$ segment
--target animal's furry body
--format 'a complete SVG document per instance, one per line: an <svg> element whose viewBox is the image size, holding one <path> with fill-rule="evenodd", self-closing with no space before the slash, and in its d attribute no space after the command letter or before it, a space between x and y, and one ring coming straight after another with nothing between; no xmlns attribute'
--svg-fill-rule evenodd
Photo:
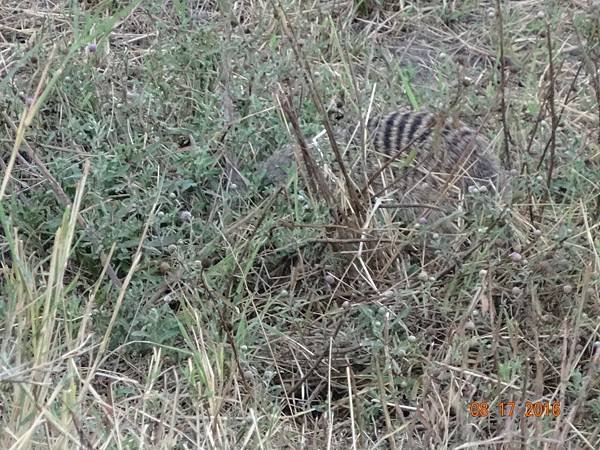
<svg viewBox="0 0 600 450"><path fill-rule="evenodd" d="M370 192L386 201L391 200L397 208L399 219L409 223L426 216L433 221L441 218L456 206L463 193L471 186L491 192L510 193L507 176L493 153L489 143L480 133L457 120L443 119L438 115L425 111L398 111L370 119L367 125L368 135L366 162L366 172L359 170L360 151L350 151L349 166L357 185L363 186L365 180L370 180ZM286 146L269 158L263 165L271 182L280 180L287 161L294 162L293 147ZM352 143L349 149L358 149L360 145Z"/></svg>
<svg viewBox="0 0 600 450"><path fill-rule="evenodd" d="M377 158L378 164L387 166L371 185L375 195L390 197L399 201L399 216L405 221L412 221L424 216L437 219L444 215L439 210L448 210L447 205L455 205L464 192L471 186L492 192L496 190L505 194L507 186L507 177L498 160L492 152L489 142L479 133L458 120L444 119L437 115L426 111L397 111L384 116L371 119L367 126L373 147L383 158ZM420 207L416 205L429 205L429 207Z"/></svg>

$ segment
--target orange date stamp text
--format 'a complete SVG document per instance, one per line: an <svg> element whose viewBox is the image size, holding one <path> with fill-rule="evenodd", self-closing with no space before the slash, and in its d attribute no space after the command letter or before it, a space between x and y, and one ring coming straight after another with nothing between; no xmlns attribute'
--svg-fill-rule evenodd
<svg viewBox="0 0 600 450"><path fill-rule="evenodd" d="M505 401L492 405L487 402L471 402L469 408L469 414L474 417L487 417L493 414L497 414L503 417L511 417L516 414L521 414L525 417L559 417L561 413L561 407L560 402L549 402L537 401L535 402L525 401L523 407L519 407L519 402L511 401Z"/></svg>

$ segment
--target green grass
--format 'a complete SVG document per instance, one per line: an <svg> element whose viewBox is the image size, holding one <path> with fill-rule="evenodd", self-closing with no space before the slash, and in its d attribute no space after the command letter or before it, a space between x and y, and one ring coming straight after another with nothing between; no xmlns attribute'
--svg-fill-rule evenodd
<svg viewBox="0 0 600 450"><path fill-rule="evenodd" d="M262 180L261 164L272 152L295 140L277 95L287 93L307 142L324 128L311 87L325 106L342 98L344 118L333 127L357 123L360 113L388 111L399 106L453 109L493 140L496 152L502 152L496 16L477 2L404 2L405 8L383 1L324 3L317 8L298 1L283 2L286 19L299 42L290 42L271 3L185 2L63 2L45 15L34 12L34 2L8 2L1 6L0 139L4 164L0 205L2 268L0 279L0 448L468 448L597 448L600 444L600 356L598 100L592 69L600 43L600 26L594 11L548 3L541 17L534 2L517 2L503 8L505 53L516 63L505 88L512 165L516 168L511 211L492 228L489 224L501 211L478 194L466 195L476 213L460 213L465 228L455 237L434 234L431 225L397 224L390 209L366 210L368 221L352 211L324 137L319 141L332 174L319 164L334 193L330 202L308 187L303 170L291 169L288 179L273 187ZM551 23L556 111L560 112L579 65L584 63L557 128L553 178L547 186L548 160L538 164L551 133L551 113L543 104L548 89L547 19ZM560 402L560 417L500 417L498 403ZM490 403L489 416L475 418L468 410L474 401ZM293 46L310 68L314 86L306 78ZM580 45L578 35L587 41L576 51L559 51Z"/></svg>

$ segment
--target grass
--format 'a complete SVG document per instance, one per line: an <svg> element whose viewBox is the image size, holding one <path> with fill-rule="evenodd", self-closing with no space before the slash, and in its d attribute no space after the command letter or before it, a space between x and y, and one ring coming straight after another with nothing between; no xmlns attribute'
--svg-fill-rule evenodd
<svg viewBox="0 0 600 450"><path fill-rule="evenodd" d="M285 1L278 13L272 2L35 2L7 0L0 7L0 145L2 149L0 321L0 448L355 448L565 448L600 448L600 268L598 226L600 215L600 89L597 72L600 30L597 11L585 2L474 2L350 1L313 3ZM398 224L391 210L357 198L337 168L348 148L340 140L337 156L323 130L357 123L361 116L401 106L448 110L483 130L500 156L508 150L513 171L513 205L498 221L500 211L479 195L467 195L476 213L460 213L461 231L455 237L436 233L429 224ZM291 168L286 179L270 186L262 175L263 161L283 146L319 135L318 144L301 156L314 172ZM324 111L331 104L339 104L343 118Z"/></svg>

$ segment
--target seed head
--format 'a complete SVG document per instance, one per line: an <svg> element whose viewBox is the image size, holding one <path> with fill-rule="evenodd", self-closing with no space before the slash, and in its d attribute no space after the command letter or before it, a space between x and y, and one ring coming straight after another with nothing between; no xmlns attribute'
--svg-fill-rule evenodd
<svg viewBox="0 0 600 450"><path fill-rule="evenodd" d="M190 222L192 219L192 215L190 211L184 210L180 212L179 217L182 222Z"/></svg>
<svg viewBox="0 0 600 450"><path fill-rule="evenodd" d="M162 275L167 274L170 270L171 269L170 264L166 261L162 261L159 265L159 270Z"/></svg>
<svg viewBox="0 0 600 450"><path fill-rule="evenodd" d="M418 278L421 281L427 281L429 278L429 276L426 271L425 272L424 270L419 273Z"/></svg>
<svg viewBox="0 0 600 450"><path fill-rule="evenodd" d="M519 262L522 260L522 256L521 254L517 252L514 252L509 255L513 262Z"/></svg>

